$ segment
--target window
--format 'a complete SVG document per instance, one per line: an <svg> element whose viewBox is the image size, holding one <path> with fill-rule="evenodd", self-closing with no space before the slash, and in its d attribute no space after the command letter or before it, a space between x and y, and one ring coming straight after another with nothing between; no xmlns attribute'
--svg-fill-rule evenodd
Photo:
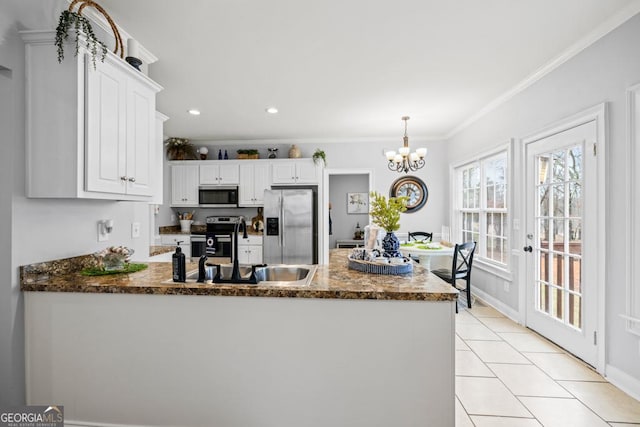
<svg viewBox="0 0 640 427"><path fill-rule="evenodd" d="M457 210L457 223L462 241L477 241L476 256L503 267L507 266L509 253L508 234L507 175L508 154L506 150L463 165L456 168L457 181L456 186L459 197Z"/></svg>

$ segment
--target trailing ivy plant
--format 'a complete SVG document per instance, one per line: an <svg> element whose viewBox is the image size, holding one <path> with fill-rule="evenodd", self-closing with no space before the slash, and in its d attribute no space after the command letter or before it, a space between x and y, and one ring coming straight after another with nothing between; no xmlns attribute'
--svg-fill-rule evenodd
<svg viewBox="0 0 640 427"><path fill-rule="evenodd" d="M318 148L314 153L312 157L315 163L317 163L321 160L324 164L325 167L327 165L326 156L325 152L322 150Z"/></svg>
<svg viewBox="0 0 640 427"><path fill-rule="evenodd" d="M64 43L69 39L69 31L73 30L75 37L75 49L74 56L77 56L79 52L80 37L83 33L86 37L86 49L90 52L93 65L95 70L96 64L96 58L98 55L103 63L107 53L107 48L105 44L96 38L89 20L85 17L75 12L66 10L61 13L56 31L56 36L55 43L57 50L58 61L61 63L64 58Z"/></svg>

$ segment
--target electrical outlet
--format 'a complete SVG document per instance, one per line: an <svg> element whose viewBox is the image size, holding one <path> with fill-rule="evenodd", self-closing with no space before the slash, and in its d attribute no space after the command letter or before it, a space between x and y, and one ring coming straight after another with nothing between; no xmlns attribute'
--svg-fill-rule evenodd
<svg viewBox="0 0 640 427"><path fill-rule="evenodd" d="M176 216L177 215L173 214L171 216L171 221L172 223L176 221Z"/></svg>
<svg viewBox="0 0 640 427"><path fill-rule="evenodd" d="M510 288L510 284L509 282L505 280L503 283L503 287L505 292L509 292Z"/></svg>
<svg viewBox="0 0 640 427"><path fill-rule="evenodd" d="M97 224L97 230L98 242L108 241L109 239L109 235L105 230L104 224L100 221Z"/></svg>
<svg viewBox="0 0 640 427"><path fill-rule="evenodd" d="M131 224L131 237L134 238L139 238L140 236L140 232L141 226L140 222L135 222Z"/></svg>

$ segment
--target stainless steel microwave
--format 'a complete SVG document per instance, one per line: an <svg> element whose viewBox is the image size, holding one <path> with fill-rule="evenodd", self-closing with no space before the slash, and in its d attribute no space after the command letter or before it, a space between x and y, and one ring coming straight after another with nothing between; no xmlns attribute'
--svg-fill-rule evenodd
<svg viewBox="0 0 640 427"><path fill-rule="evenodd" d="M204 207L219 208L238 207L238 186L215 186L199 186L199 206Z"/></svg>

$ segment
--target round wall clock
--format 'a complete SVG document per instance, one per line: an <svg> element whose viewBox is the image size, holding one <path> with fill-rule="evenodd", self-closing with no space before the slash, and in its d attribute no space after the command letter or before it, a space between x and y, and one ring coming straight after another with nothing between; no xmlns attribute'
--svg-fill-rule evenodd
<svg viewBox="0 0 640 427"><path fill-rule="evenodd" d="M414 212L422 208L426 204L428 197L428 190L426 185L420 178L412 176L406 176L400 178L393 182L390 189L390 197L407 196L408 198L407 209L404 213L409 213Z"/></svg>

